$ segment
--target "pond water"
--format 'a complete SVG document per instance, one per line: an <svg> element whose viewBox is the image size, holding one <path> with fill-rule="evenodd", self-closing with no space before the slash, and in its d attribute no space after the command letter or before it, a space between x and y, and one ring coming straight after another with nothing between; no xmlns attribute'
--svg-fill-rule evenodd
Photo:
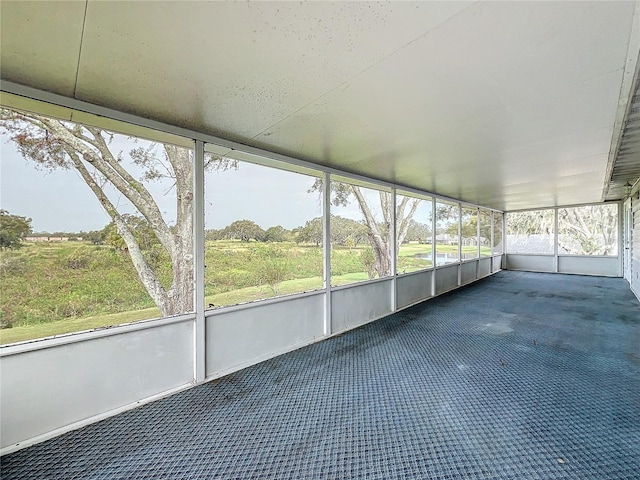
<svg viewBox="0 0 640 480"><path fill-rule="evenodd" d="M436 252L436 266L444 265L449 263L453 263L458 261L458 252ZM416 254L415 257L420 259L427 260L432 260L432 256L431 252L425 253ZM473 253L462 253L462 260L465 260L477 258L477 254Z"/></svg>

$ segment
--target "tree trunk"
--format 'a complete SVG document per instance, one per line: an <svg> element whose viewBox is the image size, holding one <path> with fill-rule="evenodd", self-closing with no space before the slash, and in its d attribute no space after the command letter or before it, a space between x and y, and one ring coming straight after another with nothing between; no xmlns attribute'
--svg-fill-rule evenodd
<svg viewBox="0 0 640 480"><path fill-rule="evenodd" d="M381 231L359 187L351 186L352 190L358 202L361 211L370 230L369 238L375 257L374 267L379 277L387 276L392 274L392 246L394 241L393 237L394 233L392 228L393 216L393 202L390 193L379 191L385 231ZM405 196L397 206L396 215L396 255L398 254L400 245L406 236L410 222L416 211L420 200ZM406 206L409 206L409 212L405 215Z"/></svg>
<svg viewBox="0 0 640 480"><path fill-rule="evenodd" d="M2 110L0 118L3 127L9 131L23 156L46 168L74 168L89 187L114 223L126 245L129 255L143 285L164 316L194 311L193 249L194 245L193 218L193 172L191 151L180 147L164 145L166 156L162 161L151 154L140 163L153 169L154 165L161 165L175 182L177 201L177 212L176 225L170 228L151 193L122 166L120 157L111 153L108 138L111 134L94 127L76 125L33 114ZM112 186L124 197L132 203L145 220L170 258L173 274L171 286L167 289L162 285L156 272L146 260L133 230L106 195L105 186Z"/></svg>
<svg viewBox="0 0 640 480"><path fill-rule="evenodd" d="M172 314L186 313L194 310L194 279L193 275L194 261L193 255L194 247L193 200L193 172L190 151L172 146L164 146L174 169L176 180L177 210L176 226L174 227L175 249L170 253L173 272L173 281L168 293Z"/></svg>

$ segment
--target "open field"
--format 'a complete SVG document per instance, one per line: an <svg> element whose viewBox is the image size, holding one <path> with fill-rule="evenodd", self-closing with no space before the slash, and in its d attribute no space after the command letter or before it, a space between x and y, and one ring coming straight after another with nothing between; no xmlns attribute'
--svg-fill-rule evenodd
<svg viewBox="0 0 640 480"><path fill-rule="evenodd" d="M160 316L159 311L143 287L126 253L117 251L109 247L69 241L53 243L27 243L21 250L0 252L0 339L1 344L11 343L134 322ZM323 258L319 247L288 242L265 244L254 242L217 241L207 242L205 260L207 267L205 279L206 304L221 307L323 288L322 274ZM354 248L336 247L332 250L332 285L342 285L368 279L363 263L364 244ZM431 253L431 246L424 244L401 245L398 261L398 272L410 272L431 266L431 261L422 257ZM438 253L456 252L458 247L438 245ZM280 272L275 281L267 275L275 268ZM162 282L170 284L170 268ZM463 247L463 251L477 251L477 247Z"/></svg>

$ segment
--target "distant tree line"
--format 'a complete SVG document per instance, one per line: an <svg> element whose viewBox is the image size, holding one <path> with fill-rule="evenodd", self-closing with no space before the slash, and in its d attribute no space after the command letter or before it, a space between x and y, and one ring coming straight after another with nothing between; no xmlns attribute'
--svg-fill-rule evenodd
<svg viewBox="0 0 640 480"><path fill-rule="evenodd" d="M306 222L304 226L300 226L289 230L279 225L264 230L254 221L244 219L235 221L223 229L210 229L205 231L205 237L206 241L227 240L239 240L245 242L253 241L264 242L295 242L299 244L312 244L316 246L321 246L323 241L323 217L316 217ZM370 233L368 227L364 221L358 221L331 214L331 244L354 248L366 242ZM431 239L431 226L411 220L404 241L406 242L413 241L421 243L429 243Z"/></svg>
<svg viewBox="0 0 640 480"><path fill-rule="evenodd" d="M264 229L254 221L245 219L235 221L223 229L209 229L204 232L206 241L227 240L239 240L243 242L255 241L262 242L293 242L321 246L323 239L323 220L321 216L308 221L302 226L289 230L279 225ZM97 245L108 245L117 250L127 251L127 244L119 234L115 222L111 222L100 230L73 232L58 231L54 232L32 232L31 219L10 214L5 210L1 210L0 233L0 244L3 249L19 248L26 237L57 237L82 240ZM331 215L331 244L354 248L368 240L369 230L365 222ZM122 218L132 233L142 251L147 251L159 242L153 230L141 215L122 214ZM431 229L430 225L410 220L404 242L431 243Z"/></svg>

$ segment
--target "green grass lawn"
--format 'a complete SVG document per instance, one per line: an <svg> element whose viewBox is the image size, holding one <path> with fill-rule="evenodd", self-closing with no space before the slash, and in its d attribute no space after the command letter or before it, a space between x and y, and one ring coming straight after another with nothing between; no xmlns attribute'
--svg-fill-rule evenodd
<svg viewBox="0 0 640 480"><path fill-rule="evenodd" d="M141 310L87 317L66 319L50 322L19 326L0 330L0 344L6 344L53 336L130 323L159 317L160 313L158 308L148 308ZM206 297L205 301L206 305L227 306L271 298L275 296L271 289L266 286L244 288ZM291 280L282 282L279 289L279 296L315 290L323 288L323 283L320 277ZM367 279L365 273L334 277L334 281L339 285Z"/></svg>
<svg viewBox="0 0 640 480"><path fill-rule="evenodd" d="M400 257L406 257L413 256L421 254L427 254L431 253L432 248L430 244L415 244L401 244L398 255Z"/></svg>
<svg viewBox="0 0 640 480"><path fill-rule="evenodd" d="M160 317L159 309L154 307L139 281L127 258L104 247L77 242L63 242L56 244L31 244L16 252L2 252L1 260L2 318L16 318L11 328L0 329L0 345L135 322ZM234 305L323 288L322 277L315 272L322 271L322 254L317 247L285 243L281 244L290 262L288 279L279 283L276 295L269 286L255 277L256 248L261 248L254 242L223 241L207 243L207 287L205 305L213 304L217 307ZM362 270L361 254L366 245L361 245L356 248L338 248L333 251L332 266L332 285L336 286L368 280L367 274ZM404 244L399 249L398 272L405 273L431 267L431 261L418 256L431 253L431 244ZM437 245L438 252L458 252L458 246ZM477 247L463 247L462 252L477 252Z"/></svg>
<svg viewBox="0 0 640 480"><path fill-rule="evenodd" d="M351 273L343 275L336 276L332 276L331 281L332 286L337 286L368 280L368 275L364 272L358 272L356 273Z"/></svg>
<svg viewBox="0 0 640 480"><path fill-rule="evenodd" d="M266 299L276 296L268 286L263 285L244 288L207 296L205 300L206 305L213 304L216 306L226 306ZM279 286L278 292L278 296L311 291L323 288L323 282L321 277L314 277L310 278L283 281Z"/></svg>
<svg viewBox="0 0 640 480"><path fill-rule="evenodd" d="M0 344L7 344L69 333L89 330L139 321L159 317L160 313L159 309L154 307L142 310L125 312L91 317L73 318L66 319L45 323L40 323L32 325L19 326L0 330Z"/></svg>

